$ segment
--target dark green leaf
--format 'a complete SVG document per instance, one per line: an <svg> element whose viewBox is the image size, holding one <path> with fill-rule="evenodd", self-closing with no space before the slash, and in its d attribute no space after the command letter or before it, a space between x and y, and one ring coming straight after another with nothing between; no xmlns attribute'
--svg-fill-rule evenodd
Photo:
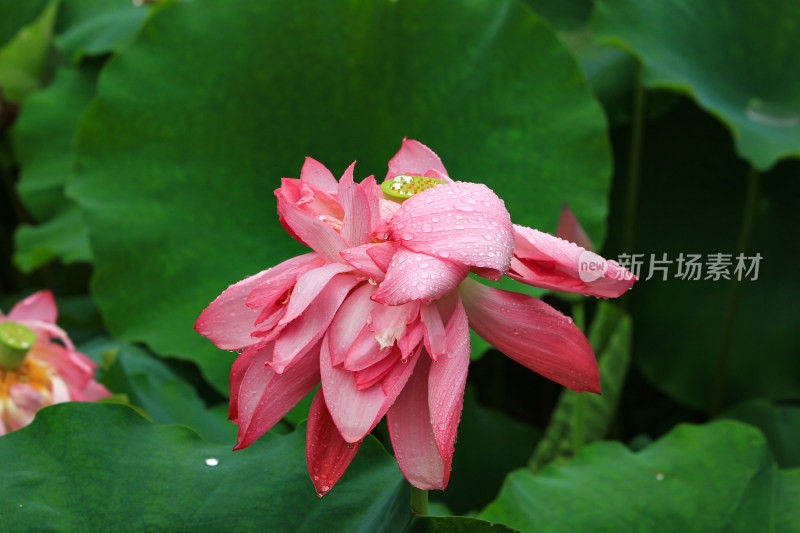
<svg viewBox="0 0 800 533"><path fill-rule="evenodd" d="M67 262L91 259L86 230L80 213L74 203L63 195L66 181L72 170L74 137L79 119L93 97L99 65L85 65L80 68L63 68L58 70L56 78L50 86L32 96L26 103L15 127L14 134L15 147L22 171L18 191L26 206L41 224L33 227L21 226L16 236L15 262L24 271L30 271L55 258L60 258Z"/></svg>
<svg viewBox="0 0 800 533"><path fill-rule="evenodd" d="M98 55L118 51L131 42L148 14L148 5L137 5L130 0L61 0L55 31L57 35L55 41L58 48L70 58L79 59L84 55Z"/></svg>
<svg viewBox="0 0 800 533"><path fill-rule="evenodd" d="M357 177L375 173L380 179L404 135L422 141L439 153L452 176L466 180L485 181L503 197L516 222L554 230L562 202L567 199L597 243L603 239L610 160L604 119L573 58L548 27L516 1L311 1L280 2L210 0L178 3L159 10L147 21L135 41L111 60L101 80L98 96L79 133L77 171L70 190L84 210L97 266L92 288L111 331L120 338L147 341L157 352L194 359L220 391L226 387L229 365L207 341L192 331L193 322L207 304L229 285L303 250L279 226L272 192L283 176L297 176L305 156L314 156L338 175L357 158Z"/></svg>
<svg viewBox="0 0 800 533"><path fill-rule="evenodd" d="M512 533L516 531L502 524L492 524L486 521L478 519L465 517L443 517L415 516L405 533Z"/></svg>
<svg viewBox="0 0 800 533"><path fill-rule="evenodd" d="M765 435L778 464L783 468L795 468L800 467L800 416L800 406L778 406L766 400L757 400L738 405L722 414L722 418L729 418L750 424L759 428Z"/></svg>
<svg viewBox="0 0 800 533"><path fill-rule="evenodd" d="M630 361L630 348L632 333L631 319L620 309L606 302L600 302L589 339L599 361L602 395L579 393L566 389L562 392L545 433L530 461L530 467L535 473L549 462L569 459L581 450L584 445L604 438L615 416Z"/></svg>
<svg viewBox="0 0 800 533"><path fill-rule="evenodd" d="M47 69L50 56L50 50L53 22L56 10L54 4L44 10L40 16L28 26L22 29L11 41L4 45L2 37L3 25L6 21L7 11L6 2L0 0L0 12L3 20L0 20L0 89L5 99L15 102L22 102L42 84L42 80L48 73ZM17 6L31 6L35 9L38 2L32 1L16 2ZM10 8L11 12L16 8Z"/></svg>
<svg viewBox="0 0 800 533"><path fill-rule="evenodd" d="M13 532L42 530L71 532L110 531L268 531L272 532L319 531L367 532L402 531L409 517L408 489L394 461L371 436L366 439L352 465L336 487L322 499L318 499L306 469L304 428L284 436L267 435L245 450L232 452L229 446L209 445L186 427L152 425L128 407L115 404L72 403L54 406L40 411L32 425L0 438L0 459L5 467L0 486L4 495L0 502L3 527Z"/></svg>
<svg viewBox="0 0 800 533"><path fill-rule="evenodd" d="M229 444L231 448L236 441L237 426L227 420L227 404L221 409L209 410L193 388L183 380L164 363L136 346L123 343L117 343L109 339L98 339L80 347L81 351L97 360L105 361L109 366L102 374L100 380L111 392L125 394L132 404L142 409L154 422L162 424L183 424L192 428L202 437L209 442ZM285 432L286 428L282 426L277 430Z"/></svg>
<svg viewBox="0 0 800 533"><path fill-rule="evenodd" d="M590 445L567 466L549 465L536 476L527 470L519 470L510 475L498 499L483 511L480 517L494 522L501 522L524 531L597 531L601 532L638 531L678 532L693 531L786 531L779 524L792 524L790 528L796 530L796 475L778 471L769 454L763 435L756 429L740 423L725 421L702 426L681 425L641 452L635 454L617 442L601 442Z"/></svg>
<svg viewBox="0 0 800 533"><path fill-rule="evenodd" d="M43 11L49 2L49 0L0 0L0 13L2 13L2 17L0 17L0 47L3 46L17 34L19 30L33 22Z"/></svg>
<svg viewBox="0 0 800 533"><path fill-rule="evenodd" d="M638 56L644 64L643 81L648 87L675 90L691 96L698 104L721 120L732 131L739 154L759 170L767 170L783 157L800 157L800 53L800 2L784 0L767 0L756 2L744 0L666 0L655 2L644 2L637 0L598 0L594 15L594 30L605 42L622 46Z"/></svg>

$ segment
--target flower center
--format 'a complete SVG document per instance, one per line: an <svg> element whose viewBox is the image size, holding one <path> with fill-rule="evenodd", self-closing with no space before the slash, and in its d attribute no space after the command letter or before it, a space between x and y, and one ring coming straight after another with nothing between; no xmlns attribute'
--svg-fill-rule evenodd
<svg viewBox="0 0 800 533"><path fill-rule="evenodd" d="M44 394L46 398L50 398L50 391L52 387L50 378L50 374L47 367L38 364L30 360L24 360L20 367L14 370L7 370L0 367L0 402L8 398L10 387L19 383L23 383L31 386Z"/></svg>
<svg viewBox="0 0 800 533"><path fill-rule="evenodd" d="M401 201L411 197L415 194L447 182L434 178L424 176L398 175L393 178L388 179L381 184L382 192L392 200Z"/></svg>
<svg viewBox="0 0 800 533"><path fill-rule="evenodd" d="M28 352L34 344L36 340L36 335L32 330L25 326L12 322L5 322L0 325L0 367L9 370L15 370L21 366Z"/></svg>

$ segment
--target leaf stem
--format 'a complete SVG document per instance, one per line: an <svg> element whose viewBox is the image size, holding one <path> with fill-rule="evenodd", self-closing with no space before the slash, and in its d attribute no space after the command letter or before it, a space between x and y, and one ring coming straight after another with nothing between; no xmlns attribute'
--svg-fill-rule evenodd
<svg viewBox="0 0 800 533"><path fill-rule="evenodd" d="M717 414L722 406L725 390L727 369L735 319L741 292L742 281L734 277L730 281L727 302L723 317L723 322L718 352L716 357L709 411L712 417ZM737 255L746 253L749 248L755 223L757 207L760 189L760 174L750 166L747 175L746 196L737 250Z"/></svg>
<svg viewBox="0 0 800 533"><path fill-rule="evenodd" d="M637 215L637 210L644 132L646 93L641 78L642 68L640 64L635 87L632 113L627 172L627 179L624 229L622 243L622 250L627 253L633 253L635 242L635 230Z"/></svg>
<svg viewBox="0 0 800 533"><path fill-rule="evenodd" d="M411 502L412 512L418 515L428 515L428 491L412 486L411 487Z"/></svg>

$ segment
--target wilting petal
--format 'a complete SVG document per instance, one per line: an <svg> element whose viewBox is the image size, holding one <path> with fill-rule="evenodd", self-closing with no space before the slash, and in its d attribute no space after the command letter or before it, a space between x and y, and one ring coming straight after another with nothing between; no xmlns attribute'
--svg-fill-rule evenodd
<svg viewBox="0 0 800 533"><path fill-rule="evenodd" d="M280 324L285 324L290 322L302 314L308 307L319 295L332 278L338 274L353 270L352 266L340 263L330 263L309 271L300 276L297 280L288 303L285 315L281 319Z"/></svg>
<svg viewBox="0 0 800 533"><path fill-rule="evenodd" d="M19 302L12 308L7 317L8 320L21 322L30 320L50 323L55 324L58 312L54 298L51 291L39 291Z"/></svg>
<svg viewBox="0 0 800 533"><path fill-rule="evenodd" d="M433 169L447 176L447 172L441 160L431 149L419 142L414 140L410 140L406 138L402 143L401 148L389 162L389 168L386 179L402 174L423 176L427 171Z"/></svg>
<svg viewBox="0 0 800 533"><path fill-rule="evenodd" d="M463 403L464 391L470 357L469 328L466 314L460 299L446 327L446 354L431 363L428 385L428 402L435 439L446 470L450 470L455 441Z"/></svg>
<svg viewBox="0 0 800 533"><path fill-rule="evenodd" d="M456 263L421 253L417 253L401 248L394 255L387 271L386 276L372 299L382 304L395 306L415 300L425 302L429 302L441 297L455 289L468 273L468 269L465 265Z"/></svg>
<svg viewBox="0 0 800 533"><path fill-rule="evenodd" d="M370 202L365 191L353 181L353 170L355 163L352 163L347 169L339 182L339 200L344 210L344 217L341 234L344 239L351 247L369 243L372 232L372 215L370 209Z"/></svg>
<svg viewBox="0 0 800 533"><path fill-rule="evenodd" d="M594 250L593 244L574 214L569 207L567 203L564 202L556 233L557 237L567 241L572 242L590 251Z"/></svg>
<svg viewBox="0 0 800 533"><path fill-rule="evenodd" d="M347 442L354 443L361 440L380 420L395 400L414 368L418 357L409 358L407 362L396 365L381 382L363 390L358 389L352 372L332 367L326 340L324 338L320 355L320 366L321 380L327 406L334 421L342 436ZM392 382L383 386L386 380Z"/></svg>
<svg viewBox="0 0 800 533"><path fill-rule="evenodd" d="M282 193L283 185L281 189L276 190L278 212L282 222L290 229L292 234L302 243L335 262L343 261L339 253L347 247L347 243L334 228L323 220L300 208L286 195Z"/></svg>
<svg viewBox="0 0 800 533"><path fill-rule="evenodd" d="M390 221L392 238L412 251L477 268L476 272L492 279L497 279L507 272L514 248L513 229L509 215L502 200L485 185L457 182L452 184L442 185L423 191L406 200Z"/></svg>
<svg viewBox="0 0 800 533"><path fill-rule="evenodd" d="M332 419L325 402L323 391L321 387L317 392L312 403L308 417L307 430L307 448L306 453L309 474L320 498L331 489L344 473L360 447L361 441L351 444L347 443L342 437Z"/></svg>
<svg viewBox="0 0 800 533"><path fill-rule="evenodd" d="M301 170L301 180L318 189L330 193L336 193L338 189L338 184L335 178L329 170L324 165L310 157L306 157L304 164Z"/></svg>
<svg viewBox="0 0 800 533"><path fill-rule="evenodd" d="M573 243L534 229L514 225L516 244L509 277L527 284L567 292L572 292L601 297L618 297L630 288L637 278L613 260L607 260ZM582 262L586 265L581 267Z"/></svg>
<svg viewBox="0 0 800 533"><path fill-rule="evenodd" d="M591 347L585 337L570 319L543 302L530 296L501 290L485 286L474 280L468 279L459 287L471 328L479 335L499 350L516 361L545 377L579 392L589 391L600 393L600 386L598 367Z"/></svg>
<svg viewBox="0 0 800 533"><path fill-rule="evenodd" d="M422 356L413 374L404 387L402 392L387 413L387 421L393 448L401 470L408 481L416 487L424 490L445 489L449 477L449 466L445 465L436 442L432 427L428 402L428 379L430 359Z"/></svg>
<svg viewBox="0 0 800 533"><path fill-rule="evenodd" d="M293 364L294 360L308 350L324 335L334 316L350 290L360 281L355 276L335 276L311 303L301 317L286 326L276 340L274 354L270 366L275 372L283 373L286 368Z"/></svg>
<svg viewBox="0 0 800 533"><path fill-rule="evenodd" d="M332 358L332 363L335 367L343 364L346 355L353 343L365 326L372 308L377 305L370 298L376 289L374 285L365 283L350 293L342 304L333 320L329 329L328 340L329 348Z"/></svg>
<svg viewBox="0 0 800 533"><path fill-rule="evenodd" d="M265 363L269 356L268 350L260 352L260 358L256 358L252 361L240 385L237 397L238 405L237 409L239 429L237 443L234 449L241 449L248 446L270 429L319 382L318 352L310 349L282 374L277 374Z"/></svg>
<svg viewBox="0 0 800 533"><path fill-rule="evenodd" d="M195 323L195 330L208 338L221 349L230 350L241 349L257 341L250 336L255 328L255 322L259 315L259 310L250 308L246 304L247 298L256 287L272 278L291 272L317 259L317 254L310 253L286 261L275 267L245 279L229 287L221 294L204 310Z"/></svg>

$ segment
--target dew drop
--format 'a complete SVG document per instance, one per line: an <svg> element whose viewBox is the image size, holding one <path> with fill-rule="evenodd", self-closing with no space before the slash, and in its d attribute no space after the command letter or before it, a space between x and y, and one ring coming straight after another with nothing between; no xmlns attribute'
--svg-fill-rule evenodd
<svg viewBox="0 0 800 533"><path fill-rule="evenodd" d="M208 466L216 466L219 464L219 460L214 457L210 457L205 459L205 464Z"/></svg>
<svg viewBox="0 0 800 533"><path fill-rule="evenodd" d="M657 475L656 473L656 480L661 481L664 479L664 475L662 473L658 473Z"/></svg>

